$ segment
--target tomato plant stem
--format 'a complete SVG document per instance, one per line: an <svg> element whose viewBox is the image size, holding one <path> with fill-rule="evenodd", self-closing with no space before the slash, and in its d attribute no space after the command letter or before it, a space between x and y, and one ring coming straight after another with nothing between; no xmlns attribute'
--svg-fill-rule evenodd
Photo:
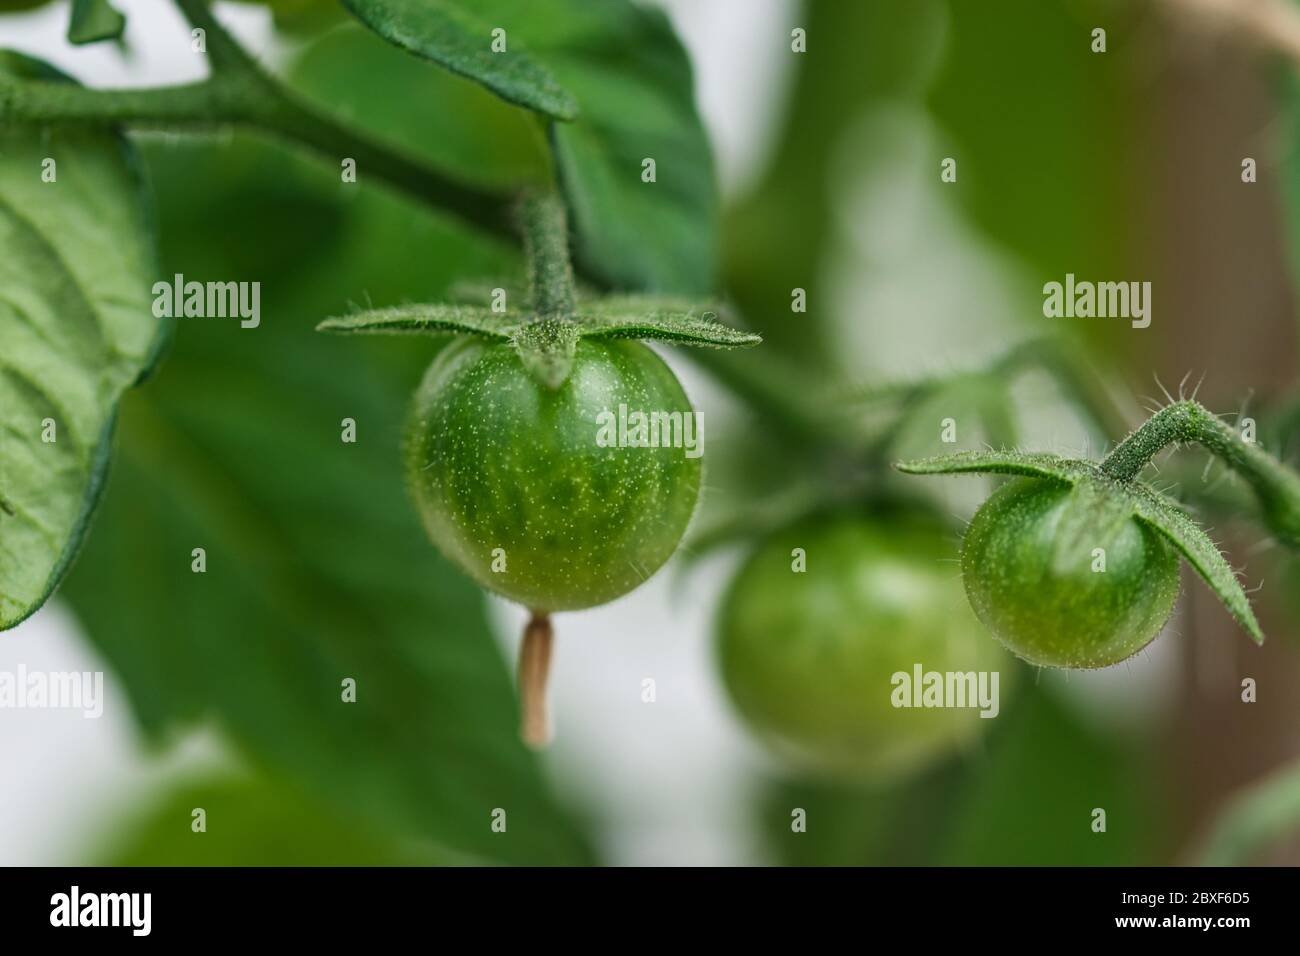
<svg viewBox="0 0 1300 956"><path fill-rule="evenodd" d="M1213 417L1196 402L1180 401L1164 407L1123 440L1102 462L1102 472L1119 481L1126 482L1134 479L1159 451L1171 444L1196 440L1196 436L1202 431L1202 426L1197 420L1201 415Z"/></svg>
<svg viewBox="0 0 1300 956"><path fill-rule="evenodd" d="M1160 450L1174 443L1198 443L1217 456L1249 483L1259 498L1272 531L1290 543L1300 542L1300 477L1252 441L1244 440L1238 431L1196 401L1181 400L1164 407L1118 445L1102 463L1102 472L1121 482L1132 481Z"/></svg>
<svg viewBox="0 0 1300 956"><path fill-rule="evenodd" d="M1132 480L1160 450L1172 444L1194 442L1203 446L1249 478L1256 475L1262 476L1278 467L1278 463L1274 461L1254 443L1243 441L1233 428L1194 400L1181 400L1164 407L1133 432L1110 453L1102 464L1102 470L1115 479L1122 481Z"/></svg>
<svg viewBox="0 0 1300 956"><path fill-rule="evenodd" d="M253 59L211 13L208 0L175 0L176 4L193 28L204 31L204 49L215 72L227 70L261 72Z"/></svg>
<svg viewBox="0 0 1300 956"><path fill-rule="evenodd" d="M511 236L509 209L512 197L458 181L391 147L343 125L299 97L265 72L208 11L206 0L176 0L193 26L203 29L212 75L203 82L157 88L97 90L66 82L0 77L0 125L21 124L174 130L200 133L238 126L292 141L339 165L345 158L355 160L359 178L371 176L495 235Z"/></svg>
<svg viewBox="0 0 1300 956"><path fill-rule="evenodd" d="M571 320L574 312L574 277L569 253L567 220L562 200L554 192L528 196L521 205L521 223L528 266L533 308L538 318Z"/></svg>
<svg viewBox="0 0 1300 956"><path fill-rule="evenodd" d="M542 748L549 742L550 732L546 703L547 686L553 643L553 629L549 616L543 612L534 612L525 628L518 662L518 683L521 713L521 737L526 744L534 748Z"/></svg>

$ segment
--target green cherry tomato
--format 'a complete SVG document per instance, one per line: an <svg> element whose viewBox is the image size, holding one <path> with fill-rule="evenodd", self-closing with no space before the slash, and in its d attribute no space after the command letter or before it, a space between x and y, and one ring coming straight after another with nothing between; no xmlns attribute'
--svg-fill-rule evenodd
<svg viewBox="0 0 1300 956"><path fill-rule="evenodd" d="M1033 664L1074 668L1100 668L1125 660L1147 645L1167 622L1179 591L1179 556L1160 534L1143 523L1096 482L1084 481L1074 486L1036 478L1020 478L1001 487L977 510L964 540L961 557L963 578L972 608L989 630L1014 653Z"/></svg>
<svg viewBox="0 0 1300 956"><path fill-rule="evenodd" d="M673 554L693 514L701 482L701 458L660 438L657 447L628 447L611 427L601 438L601 428L625 406L629 420L635 412L692 414L692 406L672 371L655 353L636 340L579 341L570 375L558 389L548 388L531 375L512 346L465 338L452 343L433 361L418 392L407 428L407 479L429 535L440 550L484 586L537 611L559 611L597 606L627 593L655 572Z"/></svg>
<svg viewBox="0 0 1300 956"><path fill-rule="evenodd" d="M984 632L964 599L952 552L955 533L927 513L902 513L823 516L801 522L765 540L740 569L723 600L718 629L720 669L730 697L742 717L775 752L800 770L844 778L879 779L904 773L957 748L994 723L980 716L979 707L908 707L916 673L983 672L991 689L991 674L997 672L999 696L1008 685L1010 659ZM795 571L801 552L806 560L805 571Z"/></svg>

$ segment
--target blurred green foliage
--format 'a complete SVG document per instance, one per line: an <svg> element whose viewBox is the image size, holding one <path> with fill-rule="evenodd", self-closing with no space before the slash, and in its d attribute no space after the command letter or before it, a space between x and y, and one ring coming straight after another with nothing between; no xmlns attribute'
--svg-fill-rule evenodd
<svg viewBox="0 0 1300 956"><path fill-rule="evenodd" d="M1141 741L1125 742L1088 726L1049 690L1035 684L1027 673L1021 688L984 739L970 751L910 781L875 789L854 789L810 781L789 781L772 785L763 800L769 847L781 862L796 865L1149 865L1160 862L1167 850L1157 770L1142 759ZM807 809L807 833L791 831L791 809ZM1093 831L1094 808L1105 809L1105 832Z"/></svg>
<svg viewBox="0 0 1300 956"><path fill-rule="evenodd" d="M1133 5L1107 0L1054 3L1020 0L1000 1L995 14L979 5L950 0L942 68L926 99L948 139L959 167L958 188L953 191L988 236L1031 265L1040 284L1073 273L1081 278L1149 276L1157 264L1150 258L1149 202L1140 177L1125 160L1146 139L1150 119L1143 97L1136 95L1141 59L1149 55L1137 35L1141 11ZM1129 336L1115 323L1085 323L1080 331L1112 359L1156 343ZM1025 301L1024 322L1041 321L1041 299ZM1093 29L1105 29L1106 52L1093 52Z"/></svg>
<svg viewBox="0 0 1300 956"><path fill-rule="evenodd" d="M101 863L108 866L370 866L445 865L462 861L447 852L367 825L364 820L352 819L288 786L257 777L221 777L176 787L144 813L129 816L101 853ZM204 831L194 831L195 809L204 810Z"/></svg>
<svg viewBox="0 0 1300 956"><path fill-rule="evenodd" d="M270 9L275 27L279 30L291 35L313 35L347 20L348 15L339 0L232 0L237 3L263 6Z"/></svg>
<svg viewBox="0 0 1300 956"><path fill-rule="evenodd" d="M821 2L806 3L797 22L807 33L810 54L791 53L788 38L767 56L792 56L795 62L792 85L776 135L776 150L767 169L750 193L724 213L726 287L752 326L762 333L775 352L822 367L831 365L830 317L822 280L826 256L835 243L834 210L839 200L834 190L833 163L846 131L868 106L919 91L936 54L945 10L938 0L874 3ZM791 295L794 288L807 290L808 313L791 313Z"/></svg>
<svg viewBox="0 0 1300 956"><path fill-rule="evenodd" d="M1199 859L1200 864L1212 866L1240 865L1250 861L1265 851L1300 836L1300 762L1286 767L1245 789L1226 808L1205 840Z"/></svg>
<svg viewBox="0 0 1300 956"><path fill-rule="evenodd" d="M1140 240L1130 229L1116 230L1116 223L1138 225L1133 213L1138 195L1134 177L1118 159L1141 140L1139 124L1143 116L1134 100L1131 71L1133 10L1111 0L1087 0L1077 3L1042 3L1035 0L1004 0L995 15L975 4L949 2L943 65L926 101L952 139L959 159L959 192L984 230L1051 277L1061 278L1067 270L1083 275L1125 275L1125 260ZM1092 52L1092 29L1106 29L1106 53Z"/></svg>

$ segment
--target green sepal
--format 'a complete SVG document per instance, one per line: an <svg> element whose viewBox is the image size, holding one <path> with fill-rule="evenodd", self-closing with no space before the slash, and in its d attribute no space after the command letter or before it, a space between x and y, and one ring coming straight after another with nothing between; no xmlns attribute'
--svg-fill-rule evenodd
<svg viewBox="0 0 1300 956"><path fill-rule="evenodd" d="M1024 453L1013 451L963 451L949 455L895 463L895 468L907 474L928 475L957 474L1002 474L1053 479L1072 484L1084 477L1093 477L1097 467L1092 463L1045 453Z"/></svg>
<svg viewBox="0 0 1300 956"><path fill-rule="evenodd" d="M525 329L536 327L523 341L527 350L534 341L546 354L554 356L557 344L568 350L580 338L607 339L623 338L660 340L682 345L710 348L744 348L759 344L761 337L713 321L714 312L690 303L632 297L621 297L613 299L591 300L580 305L575 320L553 319L530 322L525 314L515 310L499 312L480 305L446 304L422 304L366 311L349 316L328 318L317 325L317 331L338 334L466 334L501 339L514 339ZM540 332L566 325L566 331Z"/></svg>
<svg viewBox="0 0 1300 956"><path fill-rule="evenodd" d="M718 307L688 300L639 296L614 296L582 302L577 307L575 319L580 328L580 336L587 338L626 338L667 341L682 345L711 348L742 348L755 346L762 341L760 336L733 328L717 321Z"/></svg>
<svg viewBox="0 0 1300 956"><path fill-rule="evenodd" d="M1232 616L1257 644L1264 642L1264 636L1237 576L1220 550L1210 538L1188 514L1163 495L1148 487L1135 482L1127 486L1139 520L1156 530L1178 549L1224 605Z"/></svg>
<svg viewBox="0 0 1300 956"><path fill-rule="evenodd" d="M338 334L358 334L429 335L462 334L508 340L523 326L523 317L515 311L497 312L481 306L445 304L421 304L366 311L349 316L328 318L317 325L316 331Z"/></svg>
<svg viewBox="0 0 1300 956"><path fill-rule="evenodd" d="M1127 489L1117 488L1112 483L1089 477L1085 477L1072 483L1071 506L1063 511L1053 530L1051 543L1052 555L1050 566L1057 575L1068 577L1080 554L1089 554L1093 540L1115 540L1125 525L1134 519L1135 505Z"/></svg>
<svg viewBox="0 0 1300 956"><path fill-rule="evenodd" d="M525 367L534 378L547 387L553 389L559 388L568 377L572 369L579 334L577 326L571 322L554 319L543 319L524 326L517 331L511 341Z"/></svg>

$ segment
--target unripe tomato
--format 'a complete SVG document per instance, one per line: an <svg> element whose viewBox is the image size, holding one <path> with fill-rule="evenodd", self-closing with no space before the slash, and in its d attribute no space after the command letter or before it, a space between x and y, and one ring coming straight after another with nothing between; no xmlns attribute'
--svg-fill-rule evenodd
<svg viewBox="0 0 1300 956"><path fill-rule="evenodd" d="M1108 508L1106 492L1087 481L1074 485L1034 478L1020 478L997 490L975 514L964 540L961 555L963 578L971 605L982 622L1010 650L1031 663L1057 667L1099 668L1123 661L1151 642L1168 620L1179 591L1179 555L1164 537L1118 504Z"/></svg>
<svg viewBox="0 0 1300 956"><path fill-rule="evenodd" d="M692 406L672 371L655 353L636 340L579 340L571 372L560 388L548 388L530 374L511 345L466 338L452 343L433 361L418 392L408 424L406 449L408 482L430 537L441 551L484 586L539 612L578 609L605 603L637 587L672 555L689 523L699 494L701 462L679 447L608 447L598 444L602 413L617 415L621 404L632 412L692 414Z"/></svg>
<svg viewBox="0 0 1300 956"><path fill-rule="evenodd" d="M775 751L800 769L845 777L879 777L903 772L953 749L992 724L976 707L895 707L898 674L913 679L918 663L924 672L999 672L999 695L1008 685L1010 659L986 634L967 606L952 559L953 532L926 512L829 515L801 522L767 539L741 567L724 599L719 619L719 660L724 683L739 713ZM792 571L795 548L807 556L805 571Z"/></svg>

